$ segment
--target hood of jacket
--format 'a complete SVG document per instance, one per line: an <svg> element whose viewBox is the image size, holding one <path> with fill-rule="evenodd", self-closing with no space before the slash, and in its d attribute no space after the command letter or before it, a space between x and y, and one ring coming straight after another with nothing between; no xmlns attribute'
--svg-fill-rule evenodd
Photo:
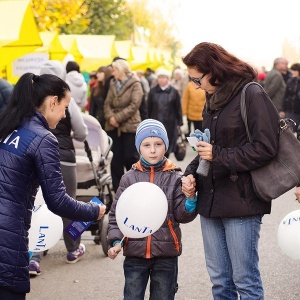
<svg viewBox="0 0 300 300"><path fill-rule="evenodd" d="M72 71L68 73L67 72L66 79L66 80L76 86L80 87L84 85L85 84L85 80L82 74L77 72L78 71Z"/></svg>

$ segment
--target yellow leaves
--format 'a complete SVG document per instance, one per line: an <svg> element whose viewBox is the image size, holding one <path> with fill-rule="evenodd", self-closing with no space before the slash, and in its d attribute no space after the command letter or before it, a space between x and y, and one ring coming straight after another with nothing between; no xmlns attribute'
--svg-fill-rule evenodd
<svg viewBox="0 0 300 300"><path fill-rule="evenodd" d="M31 3L35 17L37 21L38 25L40 31L47 31L45 30L55 31L53 30L59 31L59 27L72 22L78 19L83 15L87 13L88 9L87 5L84 5L84 0L31 0ZM81 25L87 25L88 21L87 20Z"/></svg>

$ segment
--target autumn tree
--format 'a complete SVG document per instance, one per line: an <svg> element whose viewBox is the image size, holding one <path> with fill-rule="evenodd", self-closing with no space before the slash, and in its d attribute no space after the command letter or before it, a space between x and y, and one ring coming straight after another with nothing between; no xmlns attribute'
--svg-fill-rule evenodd
<svg viewBox="0 0 300 300"><path fill-rule="evenodd" d="M78 19L72 22L61 27L62 32L69 33L98 34L103 35L115 35L116 39L123 40L130 39L133 32L133 28L132 17L130 10L129 10L125 0L83 0L83 5L88 7L88 10L86 14L82 16L82 19ZM81 26L79 24L83 18L88 20L89 25L82 30Z"/></svg>
<svg viewBox="0 0 300 300"><path fill-rule="evenodd" d="M34 15L37 22L38 27L40 31L58 31L66 25L76 21L79 26L85 29L89 23L88 18L84 18L88 10L88 5L84 4L84 0L32 0L31 3L33 10Z"/></svg>
<svg viewBox="0 0 300 300"><path fill-rule="evenodd" d="M178 1L174 0L169 1L163 0L159 1L159 6L155 6L152 0L128 0L128 4L132 14L135 28L135 37L140 36L141 32L144 34L144 41L148 42L149 45L153 47L170 51L173 59L175 60L177 53L181 48L182 46L180 42L176 37L176 25L174 15Z"/></svg>

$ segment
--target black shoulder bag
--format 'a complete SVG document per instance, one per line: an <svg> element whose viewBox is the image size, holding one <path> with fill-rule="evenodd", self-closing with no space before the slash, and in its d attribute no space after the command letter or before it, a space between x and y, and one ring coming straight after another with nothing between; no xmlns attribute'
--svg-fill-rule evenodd
<svg viewBox="0 0 300 300"><path fill-rule="evenodd" d="M294 187L300 185L300 143L291 130L290 130L286 120L281 119L278 124L280 133L279 140L279 148L277 156L265 165L256 169L250 170L254 189L258 197L263 201L268 202L280 196ZM248 86L252 84L257 84L262 88L257 82L250 82L243 88L241 96L241 115L246 129L249 142L251 143L252 139L247 122L247 115L245 101L245 93ZM268 100L272 102L271 99Z"/></svg>

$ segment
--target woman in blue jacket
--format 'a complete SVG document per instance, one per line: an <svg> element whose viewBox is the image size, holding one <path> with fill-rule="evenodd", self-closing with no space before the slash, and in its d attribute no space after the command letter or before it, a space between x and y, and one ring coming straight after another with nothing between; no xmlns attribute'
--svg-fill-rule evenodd
<svg viewBox="0 0 300 300"><path fill-rule="evenodd" d="M52 212L66 218L81 221L91 221L102 218L106 207L90 203L79 202L67 195L61 174L58 141L48 129L54 129L60 120L65 118L65 111L69 104L71 95L69 86L62 80L54 75L46 74L39 76L26 72L20 79L14 89L9 103L4 112L0 114L0 222L0 299L4 300L11 299L25 299L26 293L30 292L30 287L28 267L29 262L28 247L28 232L30 225L33 205L38 186L42 188L43 196L48 207Z"/></svg>

